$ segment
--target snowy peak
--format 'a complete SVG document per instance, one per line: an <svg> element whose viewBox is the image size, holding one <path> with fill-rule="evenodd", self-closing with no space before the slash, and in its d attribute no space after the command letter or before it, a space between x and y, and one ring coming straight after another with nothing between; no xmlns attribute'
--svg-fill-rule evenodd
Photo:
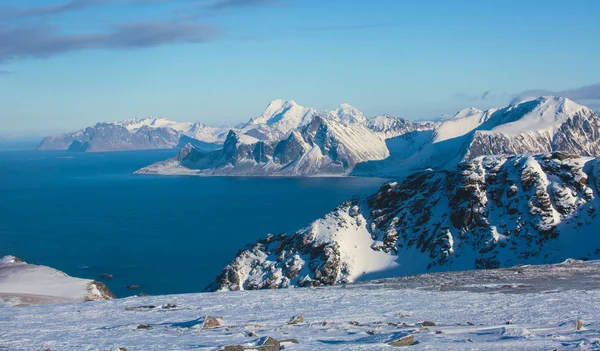
<svg viewBox="0 0 600 351"><path fill-rule="evenodd" d="M260 116L252 119L241 129L247 131L255 128L260 125L265 125L283 134L286 134L295 129L310 122L313 115L316 114L316 110L298 105L297 103L292 100L287 101L279 99L271 102Z"/></svg>
<svg viewBox="0 0 600 351"><path fill-rule="evenodd" d="M354 107L346 103L342 103L339 107L332 111L326 111L324 116L346 124L362 124L366 122L366 117L361 111Z"/></svg>
<svg viewBox="0 0 600 351"><path fill-rule="evenodd" d="M553 134L557 131L564 122L578 114L588 115L592 115L593 111L586 107L576 103L568 98L562 97L544 96L536 99L509 106L499 111L491 118L489 122L482 126L481 130L489 130L507 135L513 135L535 131L547 131Z"/></svg>

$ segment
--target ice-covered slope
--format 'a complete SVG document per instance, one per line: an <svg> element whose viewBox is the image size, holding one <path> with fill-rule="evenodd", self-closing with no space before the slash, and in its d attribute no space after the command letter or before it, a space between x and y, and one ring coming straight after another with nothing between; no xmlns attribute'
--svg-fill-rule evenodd
<svg viewBox="0 0 600 351"><path fill-rule="evenodd" d="M404 176L415 171L429 168L440 169L451 169L461 162L485 155L518 154L532 154L556 151L563 151L585 156L600 156L600 116L588 108L575 103L567 98L546 96L522 102L500 109L493 109L482 111L473 108L460 111L452 118L443 122L435 128L430 140L420 145L413 153L407 153L404 147L399 148L402 154L395 154L392 148L390 160L369 163L357 168L356 175ZM426 133L417 133L420 141Z"/></svg>
<svg viewBox="0 0 600 351"><path fill-rule="evenodd" d="M10 305L30 305L111 299L115 297L102 283L90 280L71 277L60 271L49 267L28 264L19 259L12 256L6 256L0 260L0 300Z"/></svg>
<svg viewBox="0 0 600 351"><path fill-rule="evenodd" d="M222 143L228 130L227 128L217 128L209 127L199 123L179 122L164 118L147 118L145 119L133 119L120 122L97 123L96 125L71 133L46 137L38 147L38 150L60 150L83 151L91 152L174 148L178 146L182 136L206 143Z"/></svg>
<svg viewBox="0 0 600 351"><path fill-rule="evenodd" d="M600 221L597 216L600 167L600 159L572 156L560 152L537 156L491 156L478 158L462 164L449 171L426 171L415 173L402 182L389 183L373 196L344 203L332 212L296 233L271 236L247 247L222 272L210 288L214 290L228 290L274 288L293 286L314 286L348 282L382 276L396 276L434 271L505 267L523 263L553 263L569 258L600 258Z"/></svg>
<svg viewBox="0 0 600 351"><path fill-rule="evenodd" d="M249 350L272 351L281 350L439 350L596 350L600 345L600 291L597 277L600 271L598 262L581 263L569 261L559 265L519 267L510 269L424 275L371 283L313 289L295 289L140 297L72 304L15 308L0 305L0 348L8 350L58 350L62 351L99 350L113 351L132 350L212 350L234 351Z"/></svg>
<svg viewBox="0 0 600 351"><path fill-rule="evenodd" d="M247 138L247 135L231 131L226 140L222 150L211 152L202 152L190 146L185 148L174 158L154 164L137 171L138 174L181 174L212 175L254 175L303 176L326 175L344 175L351 171L356 164L370 160L381 160L390 155L382 138L364 125L350 125L325 118L314 116L310 123L299 130L290 132L286 138L280 141L259 141L254 143L242 142L242 138Z"/></svg>

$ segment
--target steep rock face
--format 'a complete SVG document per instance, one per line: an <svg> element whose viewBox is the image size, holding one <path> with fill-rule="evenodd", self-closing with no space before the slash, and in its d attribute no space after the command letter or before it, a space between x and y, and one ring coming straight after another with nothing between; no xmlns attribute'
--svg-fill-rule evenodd
<svg viewBox="0 0 600 351"><path fill-rule="evenodd" d="M589 259L600 258L600 223L597 217L600 160L561 153L533 156L490 156L477 158L447 171L424 171L413 174L400 183L396 182L386 184L374 195L349 201L307 227L291 235L271 236L242 250L231 265L226 267L208 290L231 290L306 286L349 282L362 279L397 276L435 271L506 267L521 264L556 263L570 257Z"/></svg>
<svg viewBox="0 0 600 351"><path fill-rule="evenodd" d="M363 125L349 125L315 116L310 123L298 131L293 131L282 141L257 141L247 142L243 140L248 135L230 131L222 150L211 152L204 152L191 148L184 150L175 158L140 169L137 174L185 174L208 175L275 175L280 176L343 175L351 171L356 164L369 160L386 158L389 154L384 142L378 135Z"/></svg>

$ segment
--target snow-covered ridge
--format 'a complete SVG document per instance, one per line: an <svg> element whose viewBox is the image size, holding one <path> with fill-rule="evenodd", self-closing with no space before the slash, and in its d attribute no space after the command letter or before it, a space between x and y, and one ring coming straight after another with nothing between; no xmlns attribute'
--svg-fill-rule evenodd
<svg viewBox="0 0 600 351"><path fill-rule="evenodd" d="M390 139L396 143L395 150L390 147L391 159L360 166L354 175L405 176L415 171L429 168L438 169L451 169L461 162L473 159L479 156L507 154L511 155L544 153L556 151L562 151L578 155L595 157L600 156L600 116L588 108L563 97L544 96L499 109L494 108L484 111L471 108L460 111L452 118L445 121L436 126L430 138L428 132L412 133L405 134L402 138Z"/></svg>
<svg viewBox="0 0 600 351"><path fill-rule="evenodd" d="M363 124L351 125L327 118L313 116L310 123L300 129L290 132L285 139L278 141L258 141L250 144L245 139L249 135L238 132L230 131L221 151L203 152L191 146L185 148L174 158L148 166L135 173L144 174L225 175L296 176L333 175L346 175L360 162L385 159L389 154L383 138Z"/></svg>
<svg viewBox="0 0 600 351"><path fill-rule="evenodd" d="M6 256L0 260L0 300L10 305L32 305L54 303L60 303L97 300L111 299L115 296L101 283L96 281L71 277L60 271L49 267L29 264L13 256Z"/></svg>
<svg viewBox="0 0 600 351"><path fill-rule="evenodd" d="M520 264L557 263L569 257L592 259L600 257L600 240L597 236L600 226L596 209L600 207L599 191L600 159L573 156L561 153L533 156L485 156L463 163L449 171L422 171L409 176L403 181L386 184L374 195L344 203L331 213L293 234L273 235L247 247L222 272L209 290L235 290L327 285L368 279L438 271L505 267Z"/></svg>
<svg viewBox="0 0 600 351"><path fill-rule="evenodd" d="M70 133L46 137L38 147L39 150L63 150L92 152L97 151L112 151L154 149L164 149L182 147L188 142L207 150L214 149L214 144L222 144L231 129L240 134L239 138L249 144L259 141L279 141L288 137L291 132L299 130L310 123L314 117L318 116L347 125L363 126L368 124L367 119L363 113L356 108L348 104L342 104L333 111L324 111L320 113L315 109L301 106L292 100L287 101L279 99L270 102L262 114L234 127L212 127L196 122L180 122L167 118L158 117L144 118L136 118L123 121L116 121L101 123ZM385 130L380 130L381 136L385 138L398 135L403 130L396 130L392 132ZM405 121L408 127L411 122Z"/></svg>

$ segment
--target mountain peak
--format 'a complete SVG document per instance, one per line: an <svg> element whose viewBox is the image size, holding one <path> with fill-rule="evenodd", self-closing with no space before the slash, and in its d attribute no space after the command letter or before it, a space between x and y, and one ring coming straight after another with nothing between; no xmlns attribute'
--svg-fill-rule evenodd
<svg viewBox="0 0 600 351"><path fill-rule="evenodd" d="M330 118L346 124L361 124L366 122L366 118L364 114L359 110L355 107L347 103L342 103L335 110L331 111L326 111L326 115Z"/></svg>

